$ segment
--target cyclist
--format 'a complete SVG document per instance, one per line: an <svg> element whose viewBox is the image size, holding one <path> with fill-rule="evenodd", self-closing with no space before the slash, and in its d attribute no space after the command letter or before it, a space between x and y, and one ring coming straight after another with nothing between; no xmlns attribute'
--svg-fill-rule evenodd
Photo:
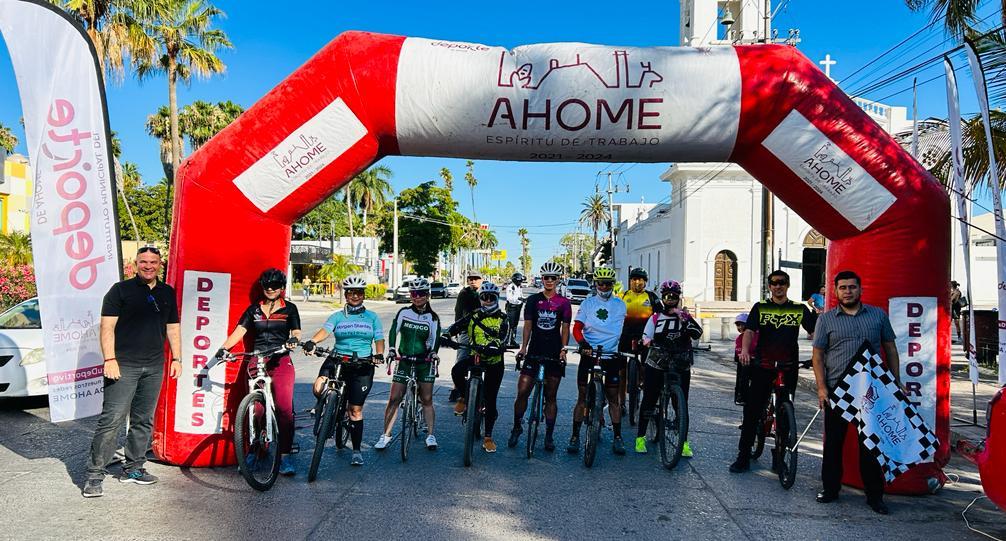
<svg viewBox="0 0 1006 541"><path fill-rule="evenodd" d="M429 356L429 362L416 363L416 375L418 382L418 392L427 426L426 446L430 450L437 449L437 441L434 434L435 412L432 399L435 377L434 364L440 362L437 353L439 346L440 324L439 317L433 310L429 303L430 295L430 284L425 278L419 278L412 281L410 285L411 305L400 309L392 321L388 337L388 361L392 362L399 354L412 357ZM384 417L385 422L382 434L375 445L375 449L383 450L390 444L393 425L405 391L405 385L412 370L413 361L401 360L394 376Z"/></svg>
<svg viewBox="0 0 1006 541"><path fill-rule="evenodd" d="M755 440L758 424L773 391L778 367L783 369L786 389L792 396L795 391L798 379L798 339L801 325L808 333L813 333L818 316L805 304L794 302L788 298L789 274L780 270L776 270L768 275L770 298L755 304L748 315L739 358L742 365L750 366L750 375L748 391L743 409L743 420L737 458L729 467L731 473L741 473L750 470L750 449ZM758 333L757 349L760 359L752 365L752 339ZM773 472L778 468L778 457L773 451Z"/></svg>
<svg viewBox="0 0 1006 541"><path fill-rule="evenodd" d="M377 314L366 309L363 303L366 283L360 276L349 276L341 282L346 301L344 308L332 314L318 331L302 347L305 353L311 354L317 344L332 334L335 340L334 353L341 355L357 355L359 359L372 358L373 364L382 363L385 344L382 325ZM362 450L363 422L362 408L372 387L374 372L374 365L366 366L343 366L340 378L346 382L347 411L353 450L351 465L363 466ZM334 359L329 358L324 362L314 383L314 395L320 396L334 370Z"/></svg>
<svg viewBox="0 0 1006 541"><path fill-rule="evenodd" d="M474 268L467 272L467 284L457 296L454 312L454 322L460 321L481 308L478 292L483 280L481 272ZM456 359L455 366L465 363L471 351L465 349L458 349ZM449 392L448 402L455 402L461 394L461 390L456 387ZM463 330L459 335L457 341L463 345L468 344L469 337Z"/></svg>
<svg viewBox="0 0 1006 541"><path fill-rule="evenodd" d="M512 275L511 282L507 287L505 292L506 298L506 310L510 331L510 335L507 339L507 344L511 346L516 346L516 332L520 317L520 313L522 302L522 289L521 285L525 278L521 273L517 272Z"/></svg>
<svg viewBox="0 0 1006 541"><path fill-rule="evenodd" d="M626 314L625 302L613 295L615 272L609 267L599 267L595 270L594 277L597 293L583 301L576 316L573 331L574 338L580 346L581 358L577 373L578 397L573 413L573 432L566 450L572 454L579 451L579 434L585 412L584 406L589 375L594 363L589 359L593 354L593 349L599 347L613 355L604 357L600 361L605 373L604 382L614 436L612 449L615 454L623 455L625 451L621 433L621 409L618 405L619 374L625 366L625 358L616 353Z"/></svg>
<svg viewBox="0 0 1006 541"><path fill-rule="evenodd" d="M571 301L557 293L556 287L563 272L563 266L554 262L547 262L540 269L543 291L530 296L527 300L524 311L525 324L522 335L522 342L518 355L521 359L528 354L545 357L554 360L545 364L544 399L544 408L546 427L544 449L549 452L554 451L553 433L557 414L557 391L565 370L566 351L564 347L569 338L569 327L572 317ZM507 447L515 447L523 431L521 421L526 410L534 379L537 377L537 367L525 365L518 380L517 396L514 403L514 423Z"/></svg>
<svg viewBox="0 0 1006 541"><path fill-rule="evenodd" d="M281 271L271 267L260 275L261 298L246 309L239 319L237 325L216 354L216 359L221 360L232 347L243 340L249 330L254 340L253 349L261 351L275 349L284 344L292 348L297 344L301 335L301 323L298 309L294 303L283 300L287 276ZM283 475L295 475L295 466L290 454L294 436L294 407L293 403L295 371L289 352L273 354L266 364L266 371L272 379L272 387L279 433L279 450L281 457L279 473Z"/></svg>
<svg viewBox="0 0 1006 541"><path fill-rule="evenodd" d="M692 340L700 338L702 334L702 327L690 314L686 308L680 306L682 289L680 282L668 280L661 283L660 287L662 304L660 312L654 314L648 319L644 329L643 344L648 347L655 344L671 355L649 355L645 363L644 374L644 388L640 408L640 416L634 450L638 453L647 453L645 436L650 414L653 410L664 386L664 371L669 369L677 371L686 402L689 395ZM682 456L691 457L692 453L688 439L683 444ZM688 356L688 363L675 363L673 357L680 354Z"/></svg>
<svg viewBox="0 0 1006 541"><path fill-rule="evenodd" d="M503 361L504 344L508 331L506 317L499 308L500 289L493 282L482 282L478 290L480 308L466 317L454 322L448 330L450 336L466 333L471 344L489 348L488 352L482 355L480 361L484 368L484 418L485 426L483 448L488 453L496 452L497 447L492 437L492 432L498 413L496 402L505 369ZM455 415L461 415L465 412L467 395L466 376L472 364L473 354L456 363L452 369L452 378L456 389L462 391L454 408Z"/></svg>
<svg viewBox="0 0 1006 541"><path fill-rule="evenodd" d="M661 303L656 293L645 289L648 281L648 274L645 268L635 267L629 271L629 290L619 295L626 305L626 319L619 342L619 351L630 355L639 351L641 361L645 362L646 350L641 347L643 331L650 316L661 311ZM623 415L625 414L626 388L627 383L624 372L621 376L619 395Z"/></svg>

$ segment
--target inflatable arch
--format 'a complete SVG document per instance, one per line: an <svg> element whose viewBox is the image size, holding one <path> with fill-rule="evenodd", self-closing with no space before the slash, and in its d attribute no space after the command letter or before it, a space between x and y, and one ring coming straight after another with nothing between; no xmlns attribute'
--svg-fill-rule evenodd
<svg viewBox="0 0 1006 541"><path fill-rule="evenodd" d="M864 301L889 309L900 341L905 382L943 443L933 463L918 466L897 481L894 491L924 493L943 483L942 466L949 458L949 203L939 184L813 64L792 47L771 45L703 48L629 48L569 43L530 45L511 50L469 43L352 32L340 35L183 164L178 175L168 281L178 288L182 314L184 372L177 382L167 379L156 417L154 451L161 459L179 465L206 466L233 463L229 418L243 392L237 366L213 365L212 355L247 304L260 271L269 266L287 268L292 223L366 167L387 154L519 160L631 162L710 161L739 163L830 240L827 276L851 268L864 278ZM847 451L846 482L859 484L855 454Z"/></svg>

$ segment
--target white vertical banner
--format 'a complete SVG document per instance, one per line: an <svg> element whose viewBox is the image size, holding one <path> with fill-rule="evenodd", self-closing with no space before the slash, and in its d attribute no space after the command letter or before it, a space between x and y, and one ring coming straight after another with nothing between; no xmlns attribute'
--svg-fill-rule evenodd
<svg viewBox="0 0 1006 541"><path fill-rule="evenodd" d="M186 270L183 277L181 325L182 339L182 371L177 381L174 420L176 432L191 434L213 434L222 432L222 416L225 409L224 392L226 381L226 363L216 361L212 355L222 346L228 334L231 275L227 273L208 272L196 270Z"/></svg>
<svg viewBox="0 0 1006 541"><path fill-rule="evenodd" d="M120 253L108 125L103 84L93 46L82 29L60 9L40 0L0 0L0 30L8 47L21 98L28 153L34 173L34 196L30 226L43 333L51 419L55 422L94 415L101 412L103 392L103 359L98 338L102 297L121 276Z"/></svg>
<svg viewBox="0 0 1006 541"><path fill-rule="evenodd" d="M969 366L969 376L974 386L978 384L978 370L976 357L975 334L975 323L972 299L969 228L968 224L969 215L965 199L964 166L963 167L961 122L957 81L951 60L945 54L944 59L949 117L949 126L951 138L951 155L954 191L956 195L957 211L963 250L967 298L969 302L969 327L963 331L967 333L967 339L963 341L968 345L966 355Z"/></svg>
<svg viewBox="0 0 1006 541"><path fill-rule="evenodd" d="M892 297L889 301L888 311L891 324L896 336L896 343L899 357L900 379L905 389L906 398L916 409L929 427L936 427L937 385L937 353L938 305L936 297Z"/></svg>
<svg viewBox="0 0 1006 541"><path fill-rule="evenodd" d="M1000 239L1006 239L1006 223L1004 225L1001 195L999 187L1000 177L992 143L987 88L982 66L973 42L965 39L965 50L968 56L983 121L989 157L989 173L993 196L996 236L997 273L998 291L998 337L999 385L1006 385L1006 325L1006 268L1006 242Z"/></svg>

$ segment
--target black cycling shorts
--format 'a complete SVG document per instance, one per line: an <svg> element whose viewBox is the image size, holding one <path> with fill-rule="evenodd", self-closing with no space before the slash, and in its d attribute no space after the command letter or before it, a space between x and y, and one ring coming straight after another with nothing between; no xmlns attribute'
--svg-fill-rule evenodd
<svg viewBox="0 0 1006 541"><path fill-rule="evenodd" d="M346 383L345 388L346 397L348 404L355 406L361 406L365 403L373 384L375 369L372 365L370 366L343 366L341 372L340 379ZM329 358L324 362L318 375L321 377L329 378L332 376L335 364L333 359Z"/></svg>
<svg viewBox="0 0 1006 541"><path fill-rule="evenodd" d="M547 378L562 378L565 374L565 366L557 359L544 362L544 376ZM525 360L520 371L522 376L528 376L533 378L537 377L538 369L538 361L531 361Z"/></svg>
<svg viewBox="0 0 1006 541"><path fill-rule="evenodd" d="M626 359L621 355L613 357L603 357L601 360L601 366L605 374L604 381L606 386L616 386L620 381L620 373L626 368ZM589 374L593 366L593 359L587 357L581 356L577 372L577 384L581 386L587 385L589 378Z"/></svg>

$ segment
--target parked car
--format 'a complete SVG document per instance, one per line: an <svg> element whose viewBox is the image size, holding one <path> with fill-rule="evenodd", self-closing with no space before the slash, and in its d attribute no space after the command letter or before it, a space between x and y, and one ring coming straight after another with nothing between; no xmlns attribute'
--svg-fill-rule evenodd
<svg viewBox="0 0 1006 541"><path fill-rule="evenodd" d="M455 282L450 282L446 287L446 297L455 297L462 291L462 287L459 283Z"/></svg>
<svg viewBox="0 0 1006 541"><path fill-rule="evenodd" d="M402 303L409 302L410 298L410 292L409 288L411 283L410 281L403 281L399 287L395 289L395 293L393 297L393 301L397 303Z"/></svg>
<svg viewBox="0 0 1006 541"><path fill-rule="evenodd" d="M591 293L591 289L590 285L586 280L573 278L569 278L564 281L561 287L562 294L573 303L579 303L586 299Z"/></svg>
<svg viewBox="0 0 1006 541"><path fill-rule="evenodd" d="M18 397L47 395L47 381L38 299L32 298L17 305L0 314L0 397Z"/></svg>
<svg viewBox="0 0 1006 541"><path fill-rule="evenodd" d="M431 287L430 294L431 298L447 298L447 291L444 283L440 282L432 282Z"/></svg>

